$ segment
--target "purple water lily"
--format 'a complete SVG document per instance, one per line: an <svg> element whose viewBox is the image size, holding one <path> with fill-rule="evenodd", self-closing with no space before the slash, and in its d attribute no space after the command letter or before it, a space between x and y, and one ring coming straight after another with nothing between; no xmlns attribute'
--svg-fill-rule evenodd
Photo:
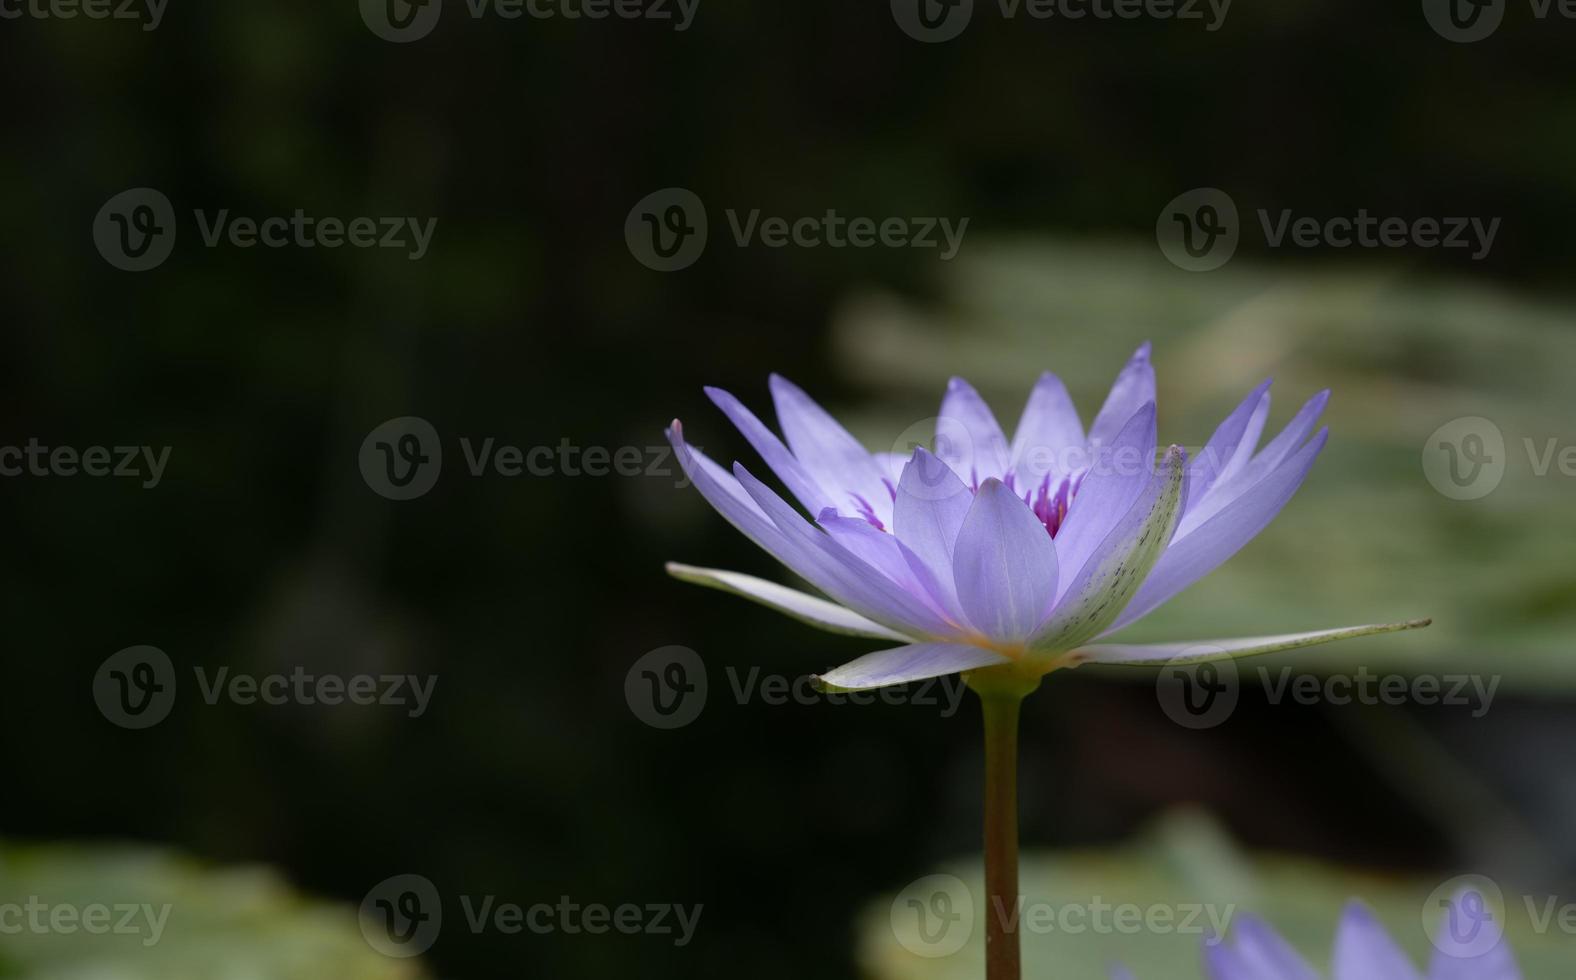
<svg viewBox="0 0 1576 980"><path fill-rule="evenodd" d="M981 396L961 378L951 381L942 404L935 453L918 446L906 460L868 451L798 387L774 375L770 385L784 439L780 438L731 394L711 387L707 392L814 520L809 520L737 462L730 473L687 444L677 419L667 433L687 473L706 499L745 535L835 601L829 601L737 572L669 565L675 577L739 594L826 630L900 642L823 675L827 686L861 690L1009 664L1033 676L1082 663L1149 664L1248 656L1414 626L1421 623L1361 626L1279 636L1152 645L1088 644L1145 616L1232 556L1267 525L1297 490L1326 441L1327 428L1314 431L1329 392L1313 396L1278 435L1258 449L1271 400L1266 380L1225 419L1195 459L1174 445L1157 454L1154 372L1147 343L1125 365L1087 434L1061 380L1049 372L1039 378L1010 443Z"/></svg>
<svg viewBox="0 0 1576 980"><path fill-rule="evenodd" d="M1319 974L1265 922L1247 916L1237 922L1231 942L1213 942L1205 946L1205 968L1209 980L1319 980ZM1330 980L1421 980L1425 979L1363 904L1354 901L1347 906L1336 935ZM1520 980L1521 975L1507 942L1501 936L1488 950L1470 950L1476 955L1456 955L1448 948L1437 948L1425 980ZM1132 980L1127 971L1117 970L1112 980ZM1451 926L1447 917L1440 934L1448 937Z"/></svg>
<svg viewBox="0 0 1576 980"><path fill-rule="evenodd" d="M960 378L948 384L932 451L916 446L908 456L869 452L804 392L780 376L770 378L781 438L725 390L706 389L814 522L736 462L730 473L687 444L677 419L667 433L688 476L707 500L737 528L832 601L741 573L673 564L667 570L677 578L737 593L822 629L896 642L823 675L827 687L859 691L961 672L981 699L985 728L985 878L991 907L1015 907L1017 888L1016 739L1020 702L1051 671L1084 663L1167 664L1246 656L1425 625L1426 620L1263 637L1150 645L1090 643L1141 618L1229 558L1264 528L1294 494L1326 442L1327 429L1314 430L1329 393L1311 398L1279 434L1258 448L1269 409L1269 381L1257 387L1225 420L1194 459L1174 444L1157 454L1155 378L1147 343L1126 364L1087 433L1061 381L1048 372L1039 379L1010 442L979 394ZM986 916L987 980L1018 980L1019 938L1003 916Z"/></svg>

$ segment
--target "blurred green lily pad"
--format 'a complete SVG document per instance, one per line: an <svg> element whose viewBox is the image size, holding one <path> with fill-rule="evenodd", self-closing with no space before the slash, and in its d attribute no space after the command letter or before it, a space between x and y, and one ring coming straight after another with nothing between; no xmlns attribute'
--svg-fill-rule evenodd
<svg viewBox="0 0 1576 980"><path fill-rule="evenodd" d="M1140 980L1201 980L1202 944L1241 915L1252 914L1269 921L1318 968L1327 968L1338 918L1350 898L1364 900L1418 964L1426 964L1443 912L1440 903L1453 895L1457 879L1384 876L1291 857L1243 854L1203 815L1182 811L1163 820L1151 834L1124 847L1024 854L1021 864L1023 976L1061 980L1107 980L1112 965L1123 964ZM861 918L858 953L862 973L873 980L977 980L982 971L985 904L977 861L948 866L897 894L875 899ZM1576 961L1576 937L1560 932L1558 897L1519 895L1506 883L1492 908L1528 980L1568 978Z"/></svg>
<svg viewBox="0 0 1576 980"><path fill-rule="evenodd" d="M355 909L301 896L265 867L211 868L166 850L113 846L0 844L0 977L30 980L419 980L425 975L416 960L396 960L377 953L364 941Z"/></svg>

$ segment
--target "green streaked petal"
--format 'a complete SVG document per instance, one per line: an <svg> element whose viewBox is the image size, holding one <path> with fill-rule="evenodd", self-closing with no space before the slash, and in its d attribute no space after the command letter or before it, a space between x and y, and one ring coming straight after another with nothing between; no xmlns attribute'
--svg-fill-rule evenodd
<svg viewBox="0 0 1576 980"><path fill-rule="evenodd" d="M735 572L668 563L666 569L670 575L680 580L740 595L813 626L831 632L857 636L906 641L912 638L880 625L842 606L766 580Z"/></svg>
<svg viewBox="0 0 1576 980"><path fill-rule="evenodd" d="M1291 650L1340 640L1427 627L1432 619L1417 619L1398 623L1355 626L1312 632L1271 636L1139 645L1101 644L1084 647L1072 652L1068 658L1070 664L1091 663L1139 666L1205 662L1214 660L1233 659Z"/></svg>

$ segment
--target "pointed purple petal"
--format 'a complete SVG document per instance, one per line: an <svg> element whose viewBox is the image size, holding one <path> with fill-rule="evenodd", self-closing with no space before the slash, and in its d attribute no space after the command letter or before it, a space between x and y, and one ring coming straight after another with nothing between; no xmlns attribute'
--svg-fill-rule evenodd
<svg viewBox="0 0 1576 980"><path fill-rule="evenodd" d="M1107 444L1114 440L1127 422L1141 407L1156 400L1155 374L1150 360L1151 345L1145 342L1135 353L1119 374L1104 404L1089 429L1089 443L1094 444Z"/></svg>
<svg viewBox="0 0 1576 980"><path fill-rule="evenodd" d="M957 593L953 572L954 547L960 530L973 502L973 494L946 464L921 447L916 447L913 457L902 473L894 506L894 533L937 582L948 608L957 608Z"/></svg>
<svg viewBox="0 0 1576 980"><path fill-rule="evenodd" d="M1055 594L1058 570L1056 550L1047 531L1024 502L997 479L982 484L964 521L955 546L953 568L960 603L972 626L992 639L1013 644L1027 638L1050 611Z"/></svg>
<svg viewBox="0 0 1576 980"><path fill-rule="evenodd" d="M1268 409L1270 380L1266 380L1250 393L1244 400L1220 425L1190 466L1189 492L1192 500L1203 500L1218 480L1240 469L1252 455Z"/></svg>
<svg viewBox="0 0 1576 980"><path fill-rule="evenodd" d="M933 571L894 535L877 529L864 519L838 516L830 508L821 515L819 523L834 540L887 577L907 593L917 596L939 614L961 622L963 616L956 602L955 591L950 588L950 569L948 576L949 584L944 587L937 579Z"/></svg>
<svg viewBox="0 0 1576 980"><path fill-rule="evenodd" d="M856 498L871 509L883 523L889 522L891 493L885 482L882 468L875 458L827 412L800 389L784 378L775 374L770 377L770 386L782 431L789 447L807 472L830 497L841 512L857 513Z"/></svg>
<svg viewBox="0 0 1576 980"><path fill-rule="evenodd" d="M1236 951L1251 976L1276 980L1320 980L1317 973L1295 949L1263 921L1251 916L1244 916L1237 921L1233 935Z"/></svg>
<svg viewBox="0 0 1576 980"><path fill-rule="evenodd" d="M1077 578L1056 605L1051 615L1035 632L1030 645L1040 651L1064 652L1099 634L1117 617L1139 588L1167 546L1178 521L1186 472L1186 454L1180 447L1172 446L1141 496L1130 507L1084 565Z"/></svg>
<svg viewBox="0 0 1576 980"><path fill-rule="evenodd" d="M1272 975L1261 975L1252 971L1236 949L1230 946L1223 940L1218 939L1205 944L1204 949L1205 972L1209 980L1283 980Z"/></svg>
<svg viewBox="0 0 1576 980"><path fill-rule="evenodd" d="M1113 630L1131 624L1210 572L1232 556L1268 525L1296 492L1326 441L1329 431L1325 429L1275 471L1202 525L1175 538L1131 603L1114 624Z"/></svg>
<svg viewBox="0 0 1576 980"><path fill-rule="evenodd" d="M925 643L905 646L869 654L818 677L818 681L825 686L843 690L865 690L942 676L1011 662L1009 658L981 647L943 643Z"/></svg>
<svg viewBox="0 0 1576 980"><path fill-rule="evenodd" d="M936 436L936 455L946 462L970 487L976 487L987 478L1000 478L1006 475L1009 459L1006 437L988 406L974 388L961 378L954 377L950 381L942 403Z"/></svg>
<svg viewBox="0 0 1576 980"><path fill-rule="evenodd" d="M1419 973L1366 907L1354 901L1347 906L1337 934L1333 959L1332 980L1421 980Z"/></svg>
<svg viewBox="0 0 1576 980"><path fill-rule="evenodd" d="M1016 477L1015 486L1022 488L1039 484L1049 475L1058 477L1066 474L1072 465L1071 458L1082 451L1086 445L1084 431L1076 409L1061 380L1050 372L1044 372L1032 391L1013 437L1011 449L1011 468Z"/></svg>
<svg viewBox="0 0 1576 980"><path fill-rule="evenodd" d="M823 488L776 435L733 395L720 388L708 387L704 390L712 401L732 421L775 474L810 513L817 514L827 507L848 506L842 487Z"/></svg>
<svg viewBox="0 0 1576 980"><path fill-rule="evenodd" d="M1087 560L1152 481L1156 442L1155 405L1148 402L1138 410L1110 443L1091 449L1090 466L1056 536L1056 549L1064 574L1062 590L1069 588Z"/></svg>
<svg viewBox="0 0 1576 980"><path fill-rule="evenodd" d="M1458 909L1470 916L1472 907L1462 905L1467 901L1483 901L1482 893L1469 888L1456 894L1444 911L1440 925L1434 936L1435 952L1430 965L1429 980L1521 980L1521 974L1504 933L1503 911L1491 911L1492 919L1457 921ZM1463 924L1468 925L1466 938L1460 938Z"/></svg>
<svg viewBox="0 0 1576 980"><path fill-rule="evenodd" d="M1177 534L1184 537L1249 491L1276 469L1292 453L1305 444L1328 400L1329 392L1325 391L1316 395L1306 403L1288 425L1260 452L1247 461L1235 472L1219 479L1207 494L1193 494Z"/></svg>
<svg viewBox="0 0 1576 980"><path fill-rule="evenodd" d="M811 574L799 573L838 602L881 624L908 636L923 637L949 637L957 634L957 629L943 620L921 597L909 593L821 531L811 525L795 510L739 464L734 465L735 476L782 534L786 547Z"/></svg>

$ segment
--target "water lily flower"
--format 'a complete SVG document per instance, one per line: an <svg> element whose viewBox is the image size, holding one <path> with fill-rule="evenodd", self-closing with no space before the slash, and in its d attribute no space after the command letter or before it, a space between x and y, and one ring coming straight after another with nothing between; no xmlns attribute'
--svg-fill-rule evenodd
<svg viewBox="0 0 1576 980"><path fill-rule="evenodd" d="M1140 645L1089 643L1134 623L1222 564L1268 525L1301 484L1327 439L1328 429L1314 430L1330 393L1314 395L1277 436L1258 448L1271 401L1266 380L1223 421L1195 459L1175 444L1157 454L1155 376L1147 343L1125 365L1087 434L1061 380L1047 371L1036 384L1010 443L986 403L965 380L953 378L942 402L935 453L917 446L906 459L868 451L799 388L778 375L769 381L783 439L726 390L706 390L812 518L808 519L738 462L730 473L687 444L677 419L667 432L685 471L705 498L740 531L833 601L737 572L670 564L674 577L740 594L819 628L900 643L823 674L829 688L866 689L1000 666L1029 679L1081 663L1152 664L1248 656L1420 625L1413 622L1240 639Z"/></svg>
<svg viewBox="0 0 1576 980"><path fill-rule="evenodd" d="M1319 974L1274 930L1258 918L1244 917L1237 922L1231 942L1213 941L1205 945L1205 967L1208 980L1319 980ZM1362 902L1348 904L1338 928L1332 964L1331 980L1425 980ZM1456 949L1450 940L1452 924L1447 911L1426 980L1521 980L1521 974L1505 939L1495 934L1488 937L1495 940L1488 949ZM1131 974L1119 969L1113 975L1113 980L1131 980Z"/></svg>
<svg viewBox="0 0 1576 980"><path fill-rule="evenodd" d="M816 627L896 643L822 675L829 689L865 690L961 672L983 702L986 746L986 883L991 899L1011 908L1017 896L1016 741L1019 703L1050 672L1084 663L1165 664L1247 656L1424 625L1419 621L1250 638L1142 645L1091 643L1137 621L1224 562L1267 526L1298 488L1327 440L1327 429L1315 430L1329 392L1311 397L1280 433L1259 447L1269 408L1269 381L1260 385L1225 419L1194 458L1175 444L1157 453L1155 376L1147 343L1130 358L1086 431L1062 381L1048 371L1038 379L1010 442L981 396L963 379L952 379L942 402L933 451L919 445L906 455L871 452L799 388L778 375L769 379L781 437L726 390L706 390L804 510L804 514L739 463L725 469L688 444L677 419L667 433L686 474L707 501L741 532L829 598L825 599L742 573L672 564L667 570L680 579L737 593ZM1010 924L988 915L986 951L988 980L1018 978L1018 942Z"/></svg>

